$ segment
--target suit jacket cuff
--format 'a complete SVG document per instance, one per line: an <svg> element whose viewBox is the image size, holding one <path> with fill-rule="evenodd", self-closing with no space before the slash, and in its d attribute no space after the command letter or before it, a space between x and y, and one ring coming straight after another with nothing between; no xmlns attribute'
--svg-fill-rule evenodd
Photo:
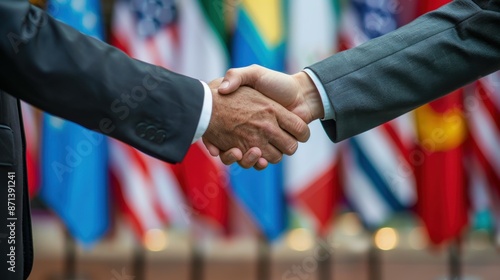
<svg viewBox="0 0 500 280"><path fill-rule="evenodd" d="M204 97L202 110L198 124L192 143L194 143L200 139L207 129L210 122L212 110L212 101L213 103L211 90L205 82L201 81L200 82L202 83L204 91Z"/></svg>

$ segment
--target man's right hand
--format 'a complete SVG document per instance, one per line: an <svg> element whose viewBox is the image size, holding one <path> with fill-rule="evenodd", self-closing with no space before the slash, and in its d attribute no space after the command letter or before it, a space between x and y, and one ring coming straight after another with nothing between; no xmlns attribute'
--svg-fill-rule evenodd
<svg viewBox="0 0 500 280"><path fill-rule="evenodd" d="M219 93L224 94L229 94L235 91L241 86L249 86L277 102L300 117L307 123L309 123L316 119L323 118L324 114L324 110L320 95L315 85L306 73L302 71L292 75L274 71L258 65L254 65L246 67L240 68L235 68L228 70L219 88Z"/></svg>
<svg viewBox="0 0 500 280"><path fill-rule="evenodd" d="M204 142L213 156L216 149L226 152L221 159L226 165L239 160L240 165L247 168L253 167L260 157L272 163L280 162L283 154L291 155L295 152L298 146L297 140L304 142L309 138L309 128L303 120L274 101L248 87L238 87L235 93L228 95L222 95L217 92L221 80L217 80L208 84L213 91L213 108L210 123L203 137ZM241 161L242 152L246 154Z"/></svg>
<svg viewBox="0 0 500 280"><path fill-rule="evenodd" d="M304 72L300 72L293 75L289 75L268 69L264 67L256 65L240 68L236 68L228 70L219 88L219 93L224 94L229 94L234 92L241 86L248 86L253 88L259 92L274 100L298 116L307 123L309 123L316 119L323 118L324 114L324 110L320 95L316 87L308 75ZM265 158L255 159L255 154L259 153L258 148L252 148L252 157L250 158L245 154L239 163L241 166L243 161L246 167L251 164L257 169L264 169L267 165ZM231 149L226 152L221 153L219 156L224 163L229 164L237 161L233 154L242 154L236 149ZM218 154L217 149L207 144L207 148L214 150L213 154Z"/></svg>

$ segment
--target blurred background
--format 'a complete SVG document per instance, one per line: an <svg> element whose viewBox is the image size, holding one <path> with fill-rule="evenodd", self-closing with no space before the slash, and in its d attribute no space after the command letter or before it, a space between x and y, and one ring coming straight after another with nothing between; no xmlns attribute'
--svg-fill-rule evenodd
<svg viewBox="0 0 500 280"><path fill-rule="evenodd" d="M329 141L319 122L310 124L312 136L309 142L300 146L296 154L261 172L223 165L205 152L203 144L195 143L181 164L170 165L151 158L121 143L44 113L23 103L35 248L35 262L31 279L104 279L108 280L167 279L179 280L268 279L300 280L313 279L499 279L500 259L497 249L500 239L497 233L500 183L500 74L494 74L430 104L352 139L335 144ZM295 73L319 60L394 30L420 15L448 2L444 0L147 0L38 0L33 2L58 19L87 34L116 46L131 56L208 82L223 75L228 68L258 64L280 71ZM428 53L437 57L445 54Z"/></svg>

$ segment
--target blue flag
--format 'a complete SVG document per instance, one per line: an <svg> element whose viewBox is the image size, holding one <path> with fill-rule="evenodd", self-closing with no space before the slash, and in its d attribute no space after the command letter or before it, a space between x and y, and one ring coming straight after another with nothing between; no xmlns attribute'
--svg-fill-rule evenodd
<svg viewBox="0 0 500 280"><path fill-rule="evenodd" d="M277 70L284 71L284 22L282 2L278 0L247 0L243 0L239 8L238 21L233 41L233 67L247 66L255 63ZM263 171L257 171L253 169L247 170L235 165L230 170L230 177L234 195L240 201L266 237L270 240L276 239L283 233L287 226L286 219L287 215L282 170L282 164L271 165ZM264 11L271 13L269 17L259 16L255 14Z"/></svg>
<svg viewBox="0 0 500 280"><path fill-rule="evenodd" d="M40 191L40 196L53 211L62 219L72 236L85 245L89 245L99 240L109 228L109 213L107 163L107 139L102 135L88 130L80 126L45 113L43 123L42 150L42 185ZM98 0L79 0L77 1L50 1L49 6L49 13L56 18L86 34L102 40L102 26L100 14L100 6Z"/></svg>

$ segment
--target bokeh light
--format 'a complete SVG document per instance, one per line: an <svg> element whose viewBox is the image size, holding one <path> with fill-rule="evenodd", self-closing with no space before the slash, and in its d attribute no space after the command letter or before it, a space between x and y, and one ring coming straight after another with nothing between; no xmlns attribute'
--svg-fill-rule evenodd
<svg viewBox="0 0 500 280"><path fill-rule="evenodd" d="M168 235L165 231L158 229L152 229L148 231L147 231L144 238L144 243L147 249L150 251L156 252L161 251L166 249L169 243L169 240Z"/></svg>
<svg viewBox="0 0 500 280"><path fill-rule="evenodd" d="M311 249L314 245L314 237L312 233L308 230L303 228L296 228L298 229L294 229L289 232L286 238L286 243L288 247L296 251L306 251Z"/></svg>
<svg viewBox="0 0 500 280"><path fill-rule="evenodd" d="M399 240L399 237L397 231L393 228L386 227L380 229L376 232L374 240L376 247L377 247L381 250L385 251L394 249L398 244Z"/></svg>

